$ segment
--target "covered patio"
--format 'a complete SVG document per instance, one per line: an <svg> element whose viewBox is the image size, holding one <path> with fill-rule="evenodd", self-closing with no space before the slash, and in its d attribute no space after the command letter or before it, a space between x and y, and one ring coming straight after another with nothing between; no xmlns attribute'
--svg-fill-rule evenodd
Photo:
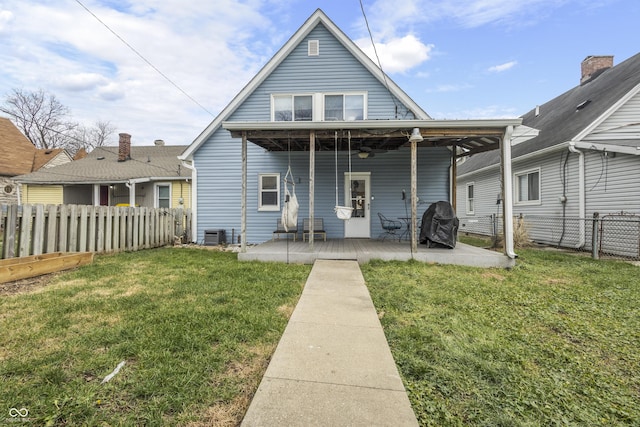
<svg viewBox="0 0 640 427"><path fill-rule="evenodd" d="M305 262L318 258L345 259L357 259L360 263L370 259L414 259L426 262L439 262L468 265L475 265L473 259L494 259L485 266L509 267L513 265L516 255L513 249L511 146L514 139L535 137L535 130L521 126L521 119L491 119L487 120L371 120L358 121L223 122L222 126L230 132L232 137L241 139L242 149L241 242L240 259L254 259ZM268 151L303 151L309 154L309 197L308 216L312 224L315 213L315 175L316 153L326 151L344 151L353 149L351 142L356 146L365 147L369 152L398 150L402 147L410 148L411 156L407 169L411 172L410 203L408 243L379 242L372 239L335 239L325 242L316 241L312 228L307 242L277 242L269 242L249 248L246 243L247 221L247 145L248 141ZM451 153L449 183L449 199L455 210L456 196L456 168L458 160L463 157L486 151L500 149L502 161L502 199L504 203L504 221L505 251L503 255L461 245L452 250L430 249L418 245L419 222L418 213L418 146L423 147L448 147ZM348 132L350 145L346 146L342 138L339 142L335 135Z"/></svg>
<svg viewBox="0 0 640 427"><path fill-rule="evenodd" d="M319 259L346 260L356 260L360 265L373 260L394 261L403 261L414 260L427 263L447 264L489 268L512 268L515 264L515 259L500 253L460 243L453 249L437 248L429 248L424 245L418 245L417 250L412 251L410 242L406 241L401 242L388 240L383 241L372 239L328 239L327 241L317 240L313 246L306 242L283 239L267 242L253 246L248 245L245 251L238 254L238 259L242 261L254 261L310 264Z"/></svg>

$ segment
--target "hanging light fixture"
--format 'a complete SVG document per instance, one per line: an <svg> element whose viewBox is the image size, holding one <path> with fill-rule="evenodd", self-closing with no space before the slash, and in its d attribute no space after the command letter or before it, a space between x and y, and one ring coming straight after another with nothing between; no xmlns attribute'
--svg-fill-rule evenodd
<svg viewBox="0 0 640 427"><path fill-rule="evenodd" d="M422 142L424 139L420 132L420 129L418 128L413 128L411 136L409 137L409 141L412 142Z"/></svg>
<svg viewBox="0 0 640 427"><path fill-rule="evenodd" d="M361 159L365 159L369 157L369 152L365 151L361 151L358 153L358 157Z"/></svg>

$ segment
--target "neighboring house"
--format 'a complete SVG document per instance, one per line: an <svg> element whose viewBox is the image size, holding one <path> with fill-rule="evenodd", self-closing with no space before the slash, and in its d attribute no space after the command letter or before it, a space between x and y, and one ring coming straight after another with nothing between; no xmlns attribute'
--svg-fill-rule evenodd
<svg viewBox="0 0 640 427"><path fill-rule="evenodd" d="M418 221L431 202L452 199L452 165L455 166L456 146L468 153L508 146L500 143L521 123L521 119L452 121L433 120L409 96L384 74L321 10L317 10L197 138L180 157L193 168L194 240L203 241L206 229L225 230L227 235L243 236L241 243L258 243L270 240L285 203L285 177L290 166L299 206L298 221L300 230L306 217L323 218L327 238L377 238L383 231L377 213L394 218L411 216L411 222ZM352 219L346 221L336 218L335 205L354 207Z"/></svg>
<svg viewBox="0 0 640 427"><path fill-rule="evenodd" d="M166 146L161 140L157 140L154 146L131 146L131 135L121 133L118 147L97 147L84 157L67 164L14 178L21 184L21 203L70 204L103 206L132 205L146 207L189 208L191 204L191 170L184 167L177 157L187 146Z"/></svg>
<svg viewBox="0 0 640 427"><path fill-rule="evenodd" d="M64 149L37 149L18 129L8 118L0 117L0 203L7 204L18 203L19 195L18 186L14 178L19 175L26 174L39 170L70 162L72 159Z"/></svg>
<svg viewBox="0 0 640 427"><path fill-rule="evenodd" d="M522 116L524 124L540 131L537 137L512 147L513 211L515 215L523 214L531 240L546 244L587 249L591 246L591 219L596 211L600 216L632 212L640 216L640 53L613 67L613 56L589 56L581 63L582 75L579 85ZM498 157L493 151L472 156L458 167L458 197L459 215L464 217L460 228L472 231L481 222L480 218L499 212L498 196L500 192L500 167ZM629 242L610 242L618 246L630 245L637 254L639 244L636 225Z"/></svg>

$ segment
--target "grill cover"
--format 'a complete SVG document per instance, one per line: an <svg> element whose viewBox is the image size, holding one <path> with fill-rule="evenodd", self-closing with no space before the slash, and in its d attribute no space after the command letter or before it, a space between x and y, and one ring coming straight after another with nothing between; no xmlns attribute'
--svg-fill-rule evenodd
<svg viewBox="0 0 640 427"><path fill-rule="evenodd" d="M419 243L425 244L429 247L441 247L453 249L456 245L459 222L454 210L450 203L446 201L438 201L430 205L423 215L422 219Z"/></svg>

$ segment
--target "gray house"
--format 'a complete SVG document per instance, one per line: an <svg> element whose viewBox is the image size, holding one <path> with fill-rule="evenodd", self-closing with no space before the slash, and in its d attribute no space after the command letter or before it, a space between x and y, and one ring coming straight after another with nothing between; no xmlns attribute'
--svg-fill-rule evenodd
<svg viewBox="0 0 640 427"><path fill-rule="evenodd" d="M592 226L591 221L595 212L602 218L638 219L640 215L640 53L613 67L613 56L589 56L581 64L582 73L579 85L522 116L523 124L539 130L539 135L512 147L513 211L515 215L522 215L531 239L541 243L590 250ZM499 159L494 151L472 156L458 166L458 196L459 216L463 217L461 230L482 231L483 219L492 214L501 214L500 177ZM600 244L602 250L637 256L639 245L638 224L619 234L603 228Z"/></svg>
<svg viewBox="0 0 640 427"><path fill-rule="evenodd" d="M242 245L270 241L286 202L285 186L291 191L294 185L299 207L299 230L303 229L303 219L322 219L327 239L374 239L384 232L378 214L405 221L412 247L416 246L419 219L430 203L442 200L454 202L456 157L487 150L499 150L508 157L510 144L501 144L520 132L521 119L448 121L434 120L368 58L321 10L317 10L180 156L193 171L194 240L203 241L207 230L224 230L228 240L240 240ZM334 210L337 205L352 208L352 218L346 221L338 218ZM309 245L313 245L314 233L309 234Z"/></svg>

